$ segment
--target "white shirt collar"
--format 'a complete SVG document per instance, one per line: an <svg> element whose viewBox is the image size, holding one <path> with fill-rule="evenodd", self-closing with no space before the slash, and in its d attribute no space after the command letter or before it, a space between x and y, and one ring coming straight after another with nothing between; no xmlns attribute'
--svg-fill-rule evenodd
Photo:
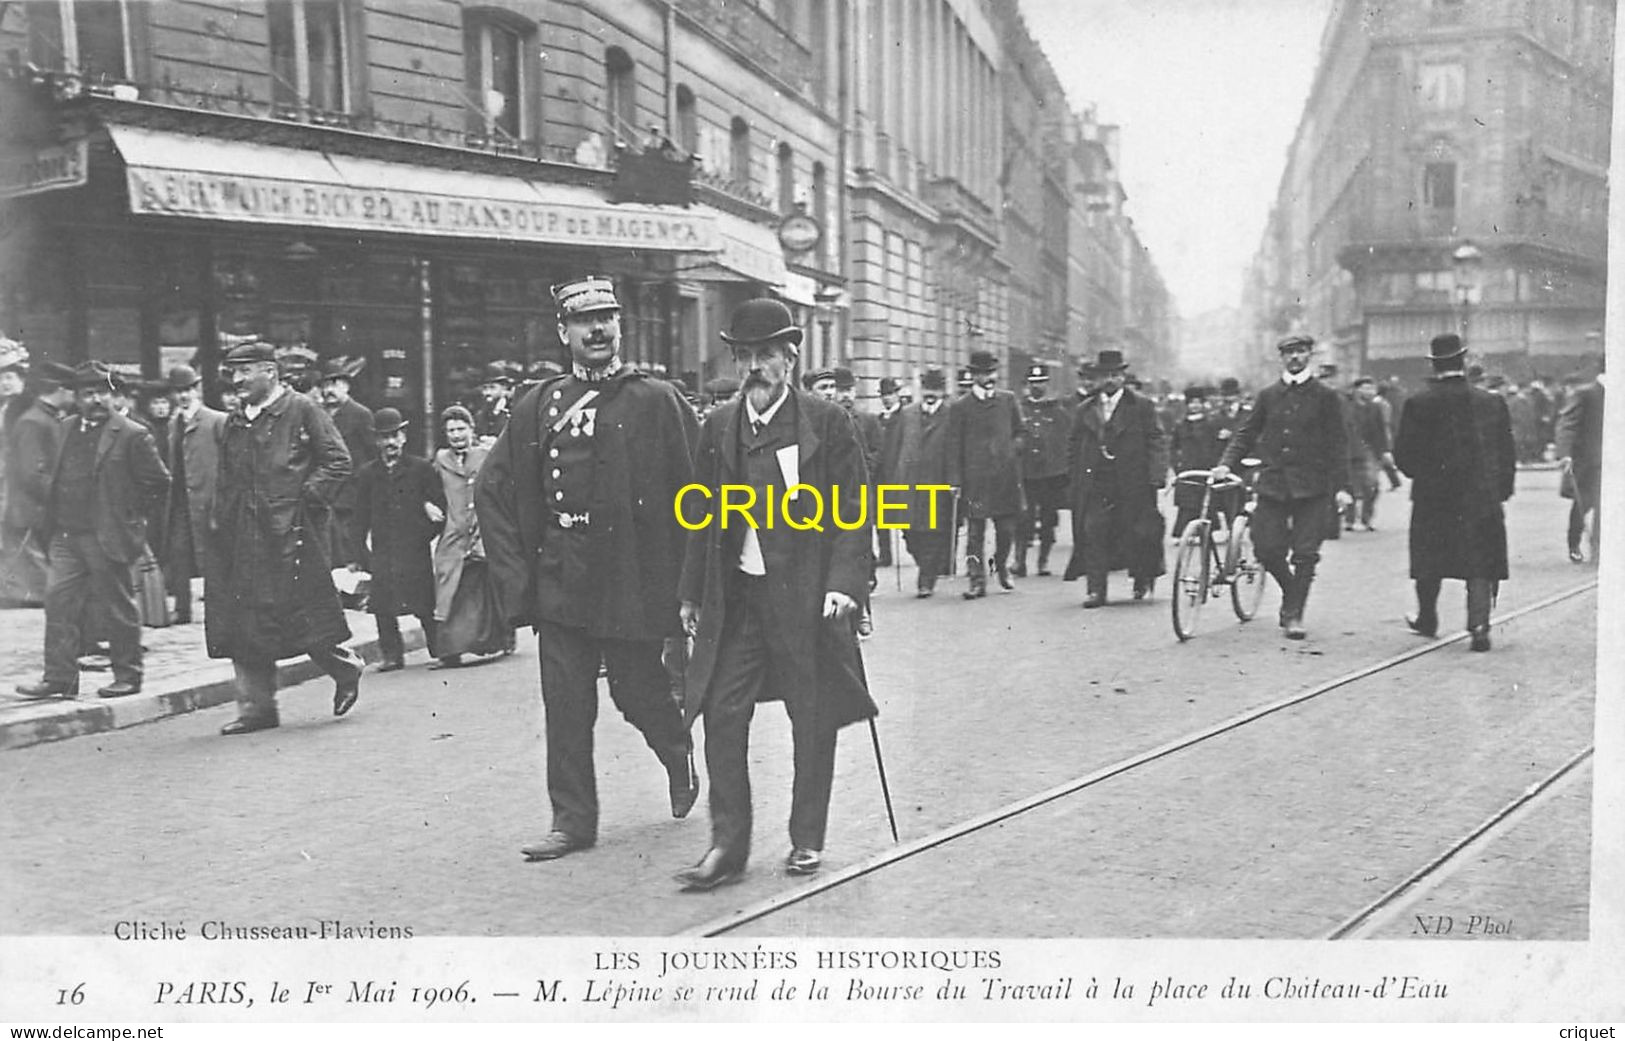
<svg viewBox="0 0 1625 1041"><path fill-rule="evenodd" d="M748 395L745 396L745 403L748 419L760 428L770 423L778 411L788 398L789 394L789 387L786 383L778 397L764 412L758 413Z"/></svg>
<svg viewBox="0 0 1625 1041"><path fill-rule="evenodd" d="M978 400L984 401L989 399L993 396L995 388L983 387L980 383L972 385L972 392Z"/></svg>
<svg viewBox="0 0 1625 1041"><path fill-rule="evenodd" d="M264 401L258 404L244 403L244 412L247 418L251 421L256 418L262 411L280 398L287 390L284 384L278 383Z"/></svg>
<svg viewBox="0 0 1625 1041"><path fill-rule="evenodd" d="M1296 375L1283 371L1281 379L1284 384L1291 385L1302 385L1306 383L1314 377L1313 371L1307 366Z"/></svg>
<svg viewBox="0 0 1625 1041"><path fill-rule="evenodd" d="M201 403L197 403L188 408L184 408L177 410L177 414L183 422L188 423L198 414L201 408Z"/></svg>
<svg viewBox="0 0 1625 1041"><path fill-rule="evenodd" d="M942 407L943 403L943 399L939 398L932 402L926 402L922 401L920 405L922 412L926 415L934 415L936 411Z"/></svg>

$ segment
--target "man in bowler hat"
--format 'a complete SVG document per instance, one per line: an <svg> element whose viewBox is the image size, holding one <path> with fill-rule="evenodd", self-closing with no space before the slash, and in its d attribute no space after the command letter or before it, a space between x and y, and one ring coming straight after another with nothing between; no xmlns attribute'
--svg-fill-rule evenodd
<svg viewBox="0 0 1625 1041"><path fill-rule="evenodd" d="M101 698L115 698L139 693L143 678L143 657L133 566L146 550L149 526L161 532L170 478L150 430L111 409L115 378L106 366L92 360L76 368L73 379L78 415L63 420L62 444L54 465L42 535L50 542L45 603L44 670L41 682L18 686L17 693L29 699L78 697L78 659L86 628L92 617L109 642L113 682L97 691Z"/></svg>
<svg viewBox="0 0 1625 1041"><path fill-rule="evenodd" d="M210 657L232 659L237 685L238 717L220 730L228 737L278 727L277 661L304 653L334 680L333 715L342 717L357 703L363 661L342 643L351 636L332 579L329 555L331 504L351 472L351 460L340 435L322 406L282 384L275 348L261 340L234 345L222 362L239 402L226 421L206 574L205 640Z"/></svg>
<svg viewBox="0 0 1625 1041"><path fill-rule="evenodd" d="M829 516L837 496L847 522L855 521L856 492L868 478L856 429L839 406L792 387L802 334L781 302L763 297L737 307L722 337L731 350L743 384L742 394L711 412L702 428L694 478L699 490L684 495L685 524L691 527L681 580L682 624L695 641L687 675L688 715L704 714L712 825L711 845L699 862L676 876L686 890L707 890L738 879L749 857L753 815L747 749L754 708L759 700L783 700L790 718L794 768L786 872L812 874L822 863L838 729L873 715L854 627L854 613L868 589L870 523L842 529ZM736 513L717 516L724 487L741 485L752 489L748 524ZM769 502L778 515L769 523Z"/></svg>
<svg viewBox="0 0 1625 1041"><path fill-rule="evenodd" d="M571 353L571 371L544 381L520 398L485 462L475 490L476 518L506 621L535 628L538 638L552 822L548 834L520 848L527 861L550 861L592 846L598 837L599 812L593 755L593 729L599 706L597 683L601 665L607 675L610 697L665 768L672 817L686 817L697 796L690 740L661 655L681 638L677 590L685 538L673 508L678 493L692 478L692 447L698 430L694 412L673 385L622 362L620 304L608 277L589 276L553 287L560 337Z"/></svg>
<svg viewBox="0 0 1625 1041"><path fill-rule="evenodd" d="M1346 421L1342 397L1334 390L1318 381L1309 365L1316 341L1306 334L1291 334L1276 344L1283 370L1281 378L1259 391L1239 430L1232 437L1212 476L1221 481L1240 460L1254 455L1261 460L1256 485L1258 500L1251 526L1257 557L1283 590L1279 622L1288 639L1304 640L1303 615L1320 556L1322 540L1334 532L1339 511L1351 501Z"/></svg>
<svg viewBox="0 0 1625 1041"><path fill-rule="evenodd" d="M363 466L354 478L354 505L349 542L356 548L359 566L370 572L369 607L377 622L382 673L404 668L404 645L396 618L406 613L419 618L431 657L436 654L435 588L431 544L440 533L445 519L446 500L442 483L429 460L405 452L408 422L394 407L385 407L372 414L372 433L377 446L377 458Z"/></svg>
<svg viewBox="0 0 1625 1041"><path fill-rule="evenodd" d="M224 438L226 415L202 403L201 377L191 366L181 365L170 369L166 381L173 407L168 457L173 477L161 568L170 594L175 598L175 622L185 624L192 620L191 579L205 575L210 525L217 493L220 452Z"/></svg>
<svg viewBox="0 0 1625 1041"><path fill-rule="evenodd" d="M985 596L987 571L994 571L1003 590L1013 589L1007 564L1023 509L1021 461L1025 430L1022 412L1013 393L997 388L998 359L990 351L972 351L968 368L972 378L971 389L950 406L948 441L949 482L960 490L960 501L967 528L966 561L969 584L963 595L966 600ZM991 569L984 554L987 522L993 522L995 539Z"/></svg>
<svg viewBox="0 0 1625 1041"><path fill-rule="evenodd" d="M881 466L883 482L908 485L911 489L904 499L908 508L899 515L893 514L889 520L905 524L902 539L917 564L916 598L932 597L938 577L949 570L952 529L952 498L945 492L920 491L921 486L948 486L948 406L945 374L939 369L928 369L919 377L921 400L899 408L883 449ZM936 512L931 512L934 493Z"/></svg>
<svg viewBox="0 0 1625 1041"><path fill-rule="evenodd" d="M1463 368L1467 350L1457 334L1444 334L1432 338L1428 354L1435 374L1425 390L1405 401L1393 453L1395 463L1413 482L1409 539L1410 569L1418 600L1418 615L1407 621L1413 631L1432 638L1438 629L1437 603L1443 578L1463 579L1466 583L1468 628L1473 651L1489 651L1490 609L1499 583L1509 576L1503 503L1513 495L1516 470L1515 450L1508 407L1501 396L1470 384Z"/></svg>

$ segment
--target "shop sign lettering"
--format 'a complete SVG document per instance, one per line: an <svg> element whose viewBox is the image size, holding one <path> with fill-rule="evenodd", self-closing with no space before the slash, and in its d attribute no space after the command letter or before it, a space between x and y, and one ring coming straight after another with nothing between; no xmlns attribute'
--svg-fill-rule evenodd
<svg viewBox="0 0 1625 1041"><path fill-rule="evenodd" d="M86 184L88 169L88 142L81 140L69 144L52 146L32 151L0 156L0 198L12 198L54 190L78 187Z"/></svg>

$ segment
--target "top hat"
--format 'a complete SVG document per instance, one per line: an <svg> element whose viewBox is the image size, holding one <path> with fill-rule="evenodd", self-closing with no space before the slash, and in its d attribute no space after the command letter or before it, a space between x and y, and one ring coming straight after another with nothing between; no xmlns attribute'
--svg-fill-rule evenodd
<svg viewBox="0 0 1625 1041"><path fill-rule="evenodd" d="M972 374L986 373L997 371L999 364L996 355L989 351L983 350L976 350L971 352L967 370Z"/></svg>
<svg viewBox="0 0 1625 1041"><path fill-rule="evenodd" d="M1438 360L1458 357L1466 352L1466 347L1459 335L1452 333L1444 333L1431 338L1429 349L1429 359Z"/></svg>
<svg viewBox="0 0 1625 1041"><path fill-rule="evenodd" d="M393 433L407 426L408 422L397 409L390 407L385 407L376 411L373 416L372 428L374 435L381 436Z"/></svg>
<svg viewBox="0 0 1625 1041"><path fill-rule="evenodd" d="M188 365L178 365L169 369L164 382L164 390L169 391L177 391L191 388L201 382L201 377L197 371Z"/></svg>
<svg viewBox="0 0 1625 1041"><path fill-rule="evenodd" d="M1120 349L1105 349L1098 352L1096 360L1093 366L1098 373L1121 372L1129 367Z"/></svg>
<svg viewBox="0 0 1625 1041"><path fill-rule="evenodd" d="M32 368L30 376L38 387L57 387L73 385L76 373L73 367L57 362L45 360Z"/></svg>
<svg viewBox="0 0 1625 1041"><path fill-rule="evenodd" d="M1237 395L1241 393L1241 388L1238 379L1231 377L1225 377L1220 382L1218 390L1220 395Z"/></svg>
<svg viewBox="0 0 1625 1041"><path fill-rule="evenodd" d="M1304 347L1312 349L1316 342L1312 336L1302 333L1294 333L1286 336L1277 341L1276 348L1279 352L1296 347Z"/></svg>
<svg viewBox="0 0 1625 1041"><path fill-rule="evenodd" d="M922 390L932 390L941 391L946 389L946 379L942 370L933 368L925 371L919 377L920 386Z"/></svg>
<svg viewBox="0 0 1625 1041"><path fill-rule="evenodd" d="M366 363L366 358L354 358L347 356L335 356L324 361L321 368L322 380L343 379L352 380L361 372Z"/></svg>
<svg viewBox="0 0 1625 1041"><path fill-rule="evenodd" d="M898 380L890 376L882 377L879 382L879 393L883 395L899 393L901 388Z"/></svg>
<svg viewBox="0 0 1625 1041"><path fill-rule="evenodd" d="M551 290L560 318L608 310L619 310L621 306L615 294L613 283L607 276L591 275L554 285Z"/></svg>
<svg viewBox="0 0 1625 1041"><path fill-rule="evenodd" d="M843 367L837 367L830 371L836 387L841 390L856 388L856 377L850 369Z"/></svg>
<svg viewBox="0 0 1625 1041"><path fill-rule="evenodd" d="M1035 363L1029 367L1025 377L1026 383L1036 383L1049 381L1050 377L1050 372L1048 366Z"/></svg>
<svg viewBox="0 0 1625 1041"><path fill-rule="evenodd" d="M108 365L100 361L88 360L74 367L72 371L71 382L76 389L98 387L110 390L115 389L119 382L117 375Z"/></svg>
<svg viewBox="0 0 1625 1041"><path fill-rule="evenodd" d="M735 309L731 317L729 329L721 332L720 337L729 344L757 344L784 338L797 347L802 341L802 331L795 323L786 305L779 300L768 298L756 298L747 301Z"/></svg>
<svg viewBox="0 0 1625 1041"><path fill-rule="evenodd" d="M264 362L281 362L277 351L271 343L261 340L250 340L233 346L225 353L221 363L225 365L231 365Z"/></svg>

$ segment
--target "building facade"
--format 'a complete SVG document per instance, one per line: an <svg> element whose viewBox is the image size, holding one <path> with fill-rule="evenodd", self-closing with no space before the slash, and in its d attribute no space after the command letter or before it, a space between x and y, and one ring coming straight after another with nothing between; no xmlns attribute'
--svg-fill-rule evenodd
<svg viewBox="0 0 1625 1041"><path fill-rule="evenodd" d="M1331 346L1330 361L1377 376L1420 377L1428 338L1447 329L1463 331L1480 365L1515 379L1560 375L1600 352L1606 258L1607 187L1615 4L1610 0L1532 4L1519 1L1408 0L1402 3L1336 2L1322 38L1320 66L1286 164L1274 209L1249 280L1249 325L1261 342L1286 329L1306 328Z"/></svg>

